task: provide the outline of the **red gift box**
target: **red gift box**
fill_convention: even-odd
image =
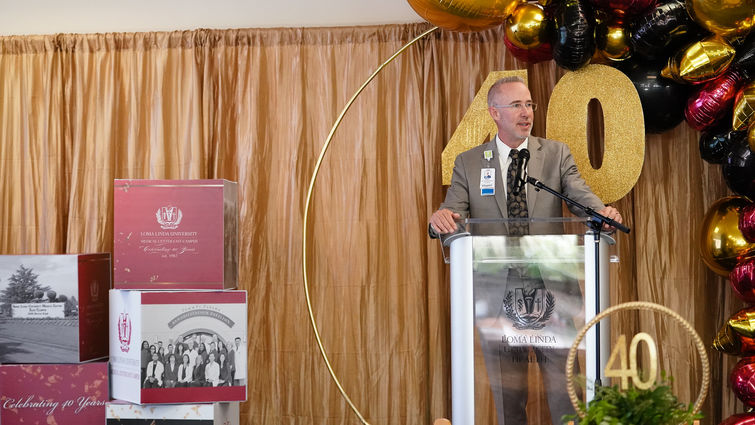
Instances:
[[[110,353],[112,398],[140,404],[149,403],[196,403],[246,401],[247,333],[247,291],[148,291],[110,290]]]
[[[110,254],[47,255],[0,255],[0,363],[74,363],[106,357],[108,336],[108,291],[110,287]]]
[[[238,251],[237,234],[237,183],[222,180],[114,180],[114,268],[113,273],[114,287],[120,289],[229,289],[237,286]]]
[[[77,364],[0,365],[0,421],[3,425],[96,424],[105,423],[105,407],[108,400],[108,365],[104,362]]]
[[[118,401],[108,403],[106,408],[107,420],[106,425],[174,425],[178,424],[185,425],[239,425],[239,402],[223,403],[211,403],[174,404],[158,405],[153,404],[147,405],[136,405]]]

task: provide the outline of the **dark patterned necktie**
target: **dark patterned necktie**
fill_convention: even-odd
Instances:
[[[507,212],[509,218],[528,218],[528,212],[526,200],[526,191],[524,186],[517,195],[513,195],[513,188],[516,178],[517,165],[519,161],[519,150],[512,149],[509,155],[511,159],[507,171],[507,177],[506,182],[507,186]],[[509,227],[509,235],[514,236],[526,235],[530,233],[528,223],[512,223]]]

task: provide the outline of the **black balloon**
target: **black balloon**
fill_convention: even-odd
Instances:
[[[660,70],[662,66],[658,63],[637,62],[620,68],[634,84],[640,98],[643,110],[646,132],[660,133],[675,127],[684,119],[684,111],[690,92],[690,86],[677,83],[660,77]]]
[[[737,47],[737,52],[732,66],[734,66],[745,71],[748,75],[751,78],[755,77],[755,31],[751,31],[747,37],[744,40],[741,45]]]
[[[720,164],[724,162],[733,147],[740,145],[747,142],[747,131],[735,131],[731,129],[731,119],[716,128],[702,133],[699,140],[700,154],[703,160],[713,164]]]
[[[705,31],[692,20],[686,8],[685,2],[681,0],[673,0],[666,3],[659,4],[644,14],[631,21],[630,25],[631,41],[634,52],[648,59],[666,59],[677,50],[683,46],[701,38]]]
[[[751,200],[755,200],[755,155],[752,151],[747,143],[741,143],[733,147],[722,167],[724,178],[728,187],[738,195],[745,196]]]
[[[596,49],[594,35],[595,20],[591,6],[584,0],[565,0],[556,6],[554,31],[553,56],[554,60],[559,66],[571,70],[575,70],[589,63]]]

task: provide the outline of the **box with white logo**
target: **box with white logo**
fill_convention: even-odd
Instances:
[[[246,401],[247,360],[247,291],[154,291],[110,290],[110,332],[111,396],[115,399],[141,404],[148,403],[192,403]]]
[[[108,336],[108,291],[110,287],[110,253],[94,254],[48,255],[0,255],[0,363],[76,363],[106,357]]]
[[[3,425],[102,424],[105,420],[105,406],[109,399],[108,390],[108,364],[104,362],[93,362],[81,364],[38,364],[0,365],[0,421]]]
[[[108,403],[106,409],[107,425],[239,425],[239,402],[224,403],[175,404],[171,405],[138,405],[116,401]]]
[[[115,288],[124,289],[226,289],[235,288],[237,284],[238,250],[237,183],[225,180],[114,180],[114,230],[113,279]]]

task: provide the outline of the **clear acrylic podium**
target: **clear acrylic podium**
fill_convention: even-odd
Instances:
[[[554,424],[561,424],[561,414],[573,412],[566,390],[565,363],[568,351],[580,329],[596,314],[596,302],[601,310],[609,306],[608,275],[609,245],[614,245],[613,239],[603,233],[597,239],[586,218],[555,218],[551,219],[468,219],[461,223],[460,231],[443,239],[444,255],[451,268],[451,337],[452,423],[458,425],[503,424],[506,417],[508,425],[543,424],[538,417],[522,418],[520,406],[533,383],[533,368],[537,367],[546,398],[530,397],[528,411],[548,410]],[[580,373],[590,383],[604,370],[610,338],[608,321],[601,321],[599,345],[595,327],[586,336],[580,357]],[[530,233],[523,236],[507,236],[518,232],[525,225]],[[589,384],[585,397],[589,400],[592,396]],[[446,257],[445,247],[450,247],[450,257]],[[491,412],[491,397],[496,411]],[[476,403],[486,403],[476,410]]]

